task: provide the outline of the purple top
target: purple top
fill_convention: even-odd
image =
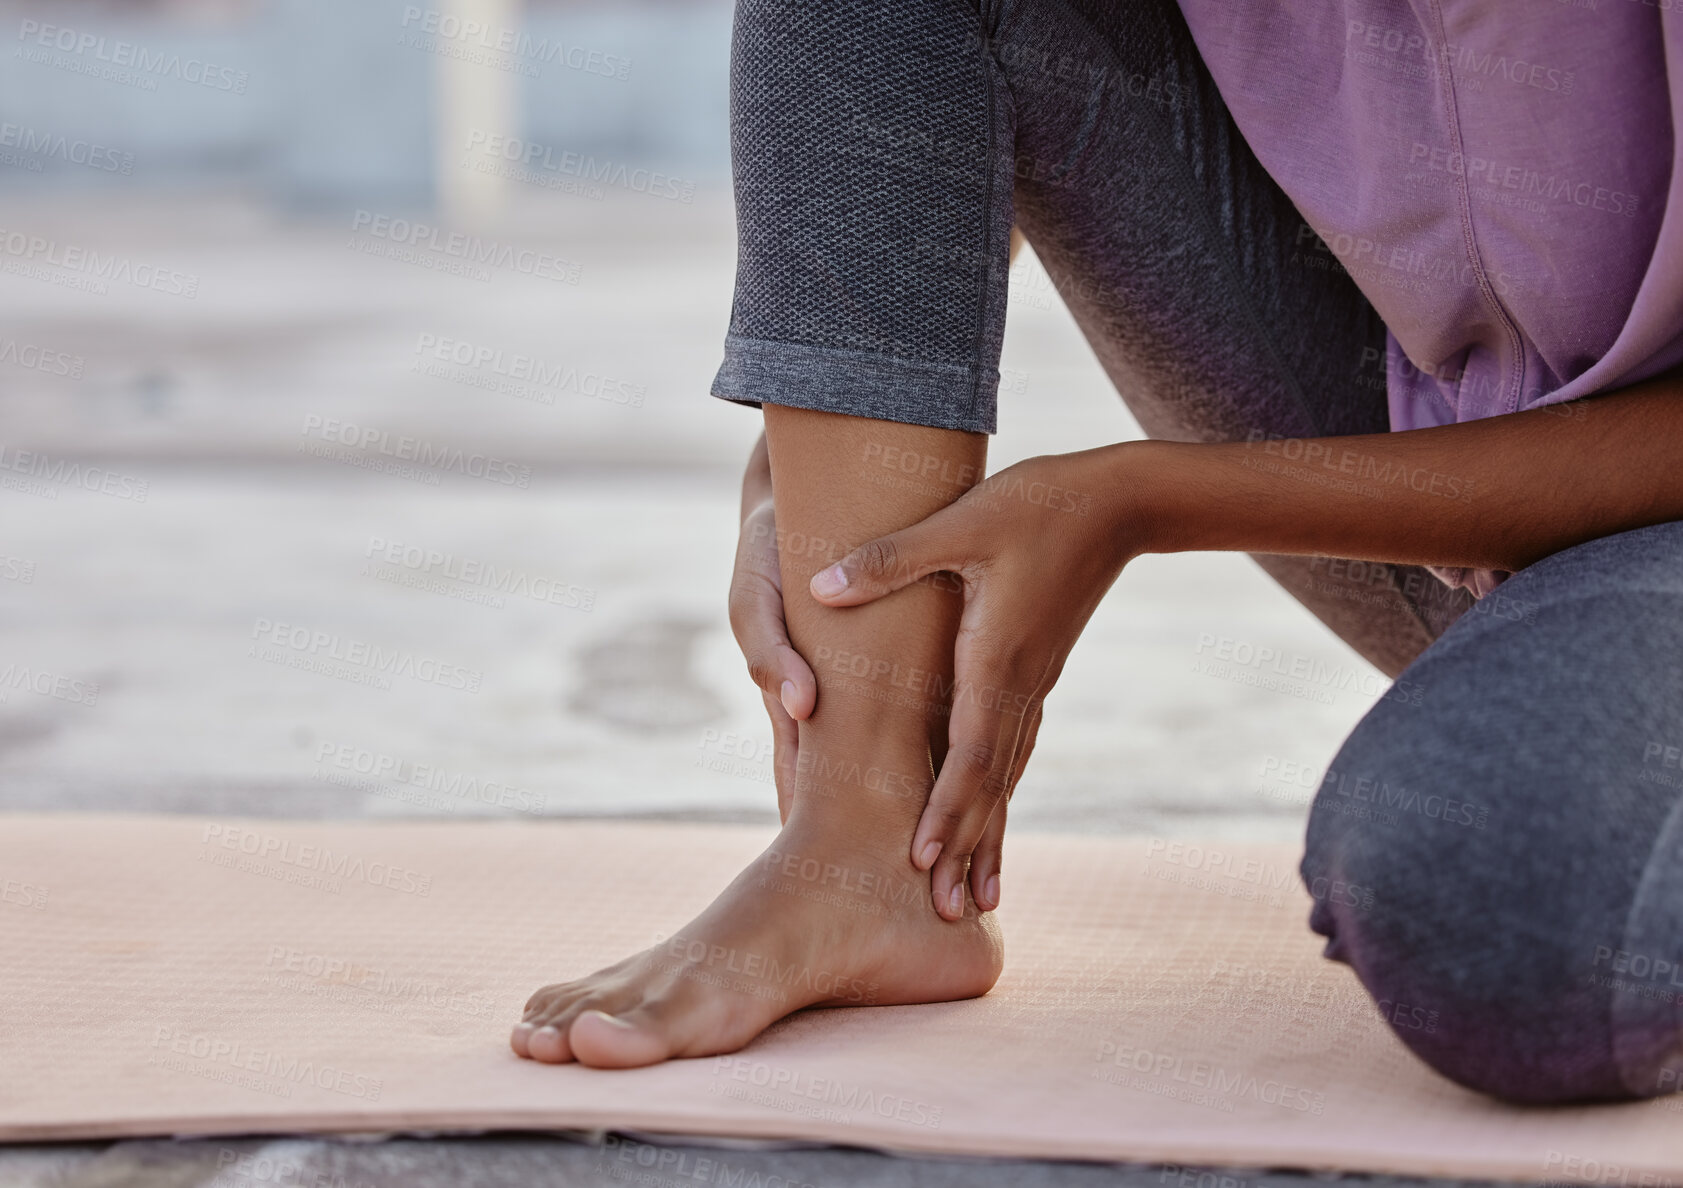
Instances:
[[[1328,249],[1349,272],[1389,327],[1387,386],[1392,429],[1403,430],[1465,421],[1565,401],[1639,381],[1683,362],[1683,179],[1674,127],[1683,127],[1683,0],[1345,0],[1335,4],[1303,0],[1180,0],[1198,47],[1248,144],[1305,218],[1296,252],[1306,266],[1329,266]],[[1504,576],[1487,571],[1439,570],[1445,580],[1486,594]]]

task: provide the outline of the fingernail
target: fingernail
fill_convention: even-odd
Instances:
[[[847,577],[841,565],[837,564],[819,572],[812,580],[812,590],[820,596],[834,596],[846,590],[848,585]]]
[[[956,918],[963,915],[963,889],[961,884],[955,884],[948,897],[949,914]]]
[[[786,680],[781,683],[780,694],[780,700],[786,712],[792,717],[794,713],[793,702],[796,690],[792,681]]]
[[[942,843],[937,841],[931,841],[926,843],[919,855],[918,864],[920,869],[929,869],[937,859],[942,849]]]
[[[984,893],[990,908],[997,907],[1000,902],[1000,877],[996,874],[988,878],[985,883]]]

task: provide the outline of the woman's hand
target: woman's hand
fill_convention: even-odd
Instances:
[[[910,528],[868,542],[811,579],[813,597],[832,607],[860,606],[936,572],[956,573],[964,584],[964,606],[957,641],[948,751],[912,842],[912,860],[919,869],[932,869],[934,899],[948,920],[961,917],[967,869],[971,894],[983,912],[997,907],[1006,805],[1034,745],[1043,700],[1061,673],[1065,659],[1091,615],[1126,563],[1138,554],[1116,446],[1081,453],[1028,459],[991,477],[946,508]]]
[[[786,822],[794,793],[797,770],[798,723],[812,714],[818,693],[812,669],[791,645],[785,624],[769,463],[763,433],[748,461],[743,482],[741,527],[729,600],[729,619],[754,683],[760,687],[772,725],[774,744],[774,771],[780,818]]]

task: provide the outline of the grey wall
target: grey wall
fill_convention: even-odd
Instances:
[[[420,31],[402,0],[254,0],[246,15],[212,22],[169,15],[120,14],[81,4],[27,4],[0,0],[0,192],[105,186],[190,187],[227,183],[256,188],[279,203],[304,206],[378,200],[422,205],[430,201],[434,146],[434,54],[399,41]],[[536,42],[562,43],[630,64],[623,80],[560,62],[527,62],[535,77],[514,71],[519,127],[504,130],[523,139],[714,181],[728,174],[727,84],[730,0],[613,0],[571,4],[532,4],[525,9],[521,29]],[[120,39],[159,57],[208,62],[220,68],[211,87],[165,72],[147,89],[83,72],[107,68]],[[128,171],[108,171],[6,143],[8,124],[14,140],[25,134],[94,143],[111,151],[98,159],[124,161]],[[21,36],[27,20],[66,29],[78,44],[103,38],[89,48],[67,52],[38,45],[37,34]]]

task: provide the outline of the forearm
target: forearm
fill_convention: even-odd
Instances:
[[[1124,521],[1118,527],[1137,552],[1220,550],[1335,556],[1390,562],[1513,571],[1577,543],[1683,516],[1683,381],[1665,378],[1573,404],[1431,429],[1379,435],[1203,444],[1136,442],[1108,448],[1107,472],[1118,477],[1110,505]]]

